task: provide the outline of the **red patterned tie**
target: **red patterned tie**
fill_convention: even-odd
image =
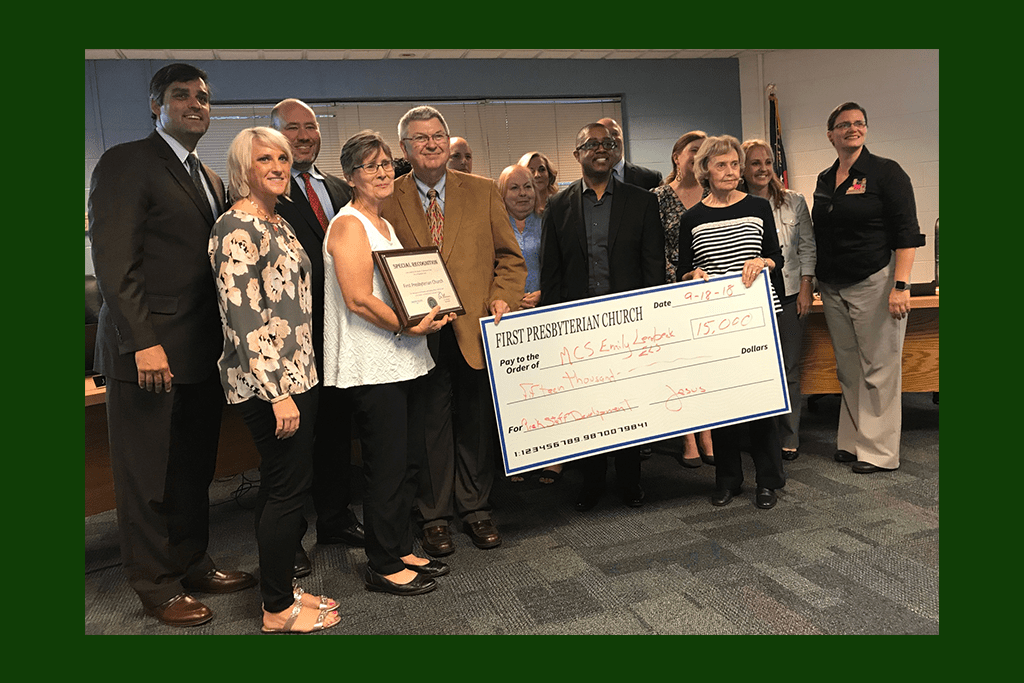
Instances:
[[[437,200],[437,191],[433,189],[429,189],[427,195],[430,200],[427,211],[427,216],[428,226],[433,243],[440,251],[443,241],[443,215],[439,207]]]
[[[308,172],[299,173],[304,180],[306,193],[309,203],[315,214],[323,230],[326,230],[328,226],[328,220],[324,210],[316,192],[311,183],[310,176]]]

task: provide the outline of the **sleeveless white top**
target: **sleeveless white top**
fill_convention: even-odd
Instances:
[[[385,251],[403,248],[390,223],[385,220],[390,237],[386,240],[365,216],[348,204],[340,210],[328,229],[324,242],[324,288],[325,300],[324,323],[324,385],[342,388],[357,386],[383,384],[413,379],[427,373],[434,365],[430,355],[425,337],[403,335],[396,338],[394,333],[376,326],[349,310],[345,303],[336,275],[333,259],[327,250],[331,230],[338,217],[348,215],[356,216],[364,227],[372,251]],[[375,267],[373,277],[373,295],[393,309],[393,303],[379,272]]]

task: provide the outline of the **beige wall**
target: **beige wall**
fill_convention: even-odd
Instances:
[[[740,73],[744,138],[761,137],[767,140],[767,86],[774,83],[778,100],[791,189],[801,192],[811,205],[817,173],[834,163],[836,154],[826,138],[825,123],[830,110],[844,101],[856,101],[867,109],[869,122],[867,145],[873,153],[896,160],[910,176],[914,187],[920,225],[927,245],[917,250],[912,282],[930,282],[934,277],[934,227],[939,215],[939,50],[784,50],[740,59]]]

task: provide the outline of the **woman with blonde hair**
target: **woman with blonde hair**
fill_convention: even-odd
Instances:
[[[293,585],[294,559],[304,528],[303,511],[312,483],[313,430],[318,406],[318,377],[312,349],[311,263],[288,222],[274,211],[279,197],[289,193],[292,156],[290,144],[283,134],[267,126],[242,130],[228,148],[228,178],[232,197],[238,200],[215,223],[210,238],[208,252],[217,288],[224,339],[223,351],[218,363],[227,402],[236,407],[249,429],[260,455],[260,484],[254,513],[263,603],[263,633],[307,633],[330,628],[340,621],[335,600],[307,594]]]
[[[770,147],[763,139],[749,139],[741,145],[745,156],[742,187],[750,194],[768,199],[772,207],[777,233],[785,264],[782,270],[783,290],[778,292],[782,309],[778,319],[791,411],[778,417],[783,460],[795,460],[798,456],[800,415],[801,417],[800,365],[805,317],[811,310],[816,260],[816,247],[810,214],[804,196],[785,188],[773,168],[773,159]]]
[[[536,193],[536,214],[542,214],[546,206],[548,199],[559,191],[556,180],[558,172],[548,156],[538,151],[533,151],[525,154],[518,160],[518,165],[527,167],[533,175],[533,182]]]

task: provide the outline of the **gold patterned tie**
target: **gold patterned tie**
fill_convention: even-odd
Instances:
[[[433,243],[440,251],[443,241],[443,225],[444,219],[437,200],[437,191],[433,189],[429,189],[427,195],[430,200],[427,211],[427,216],[428,226]]]

